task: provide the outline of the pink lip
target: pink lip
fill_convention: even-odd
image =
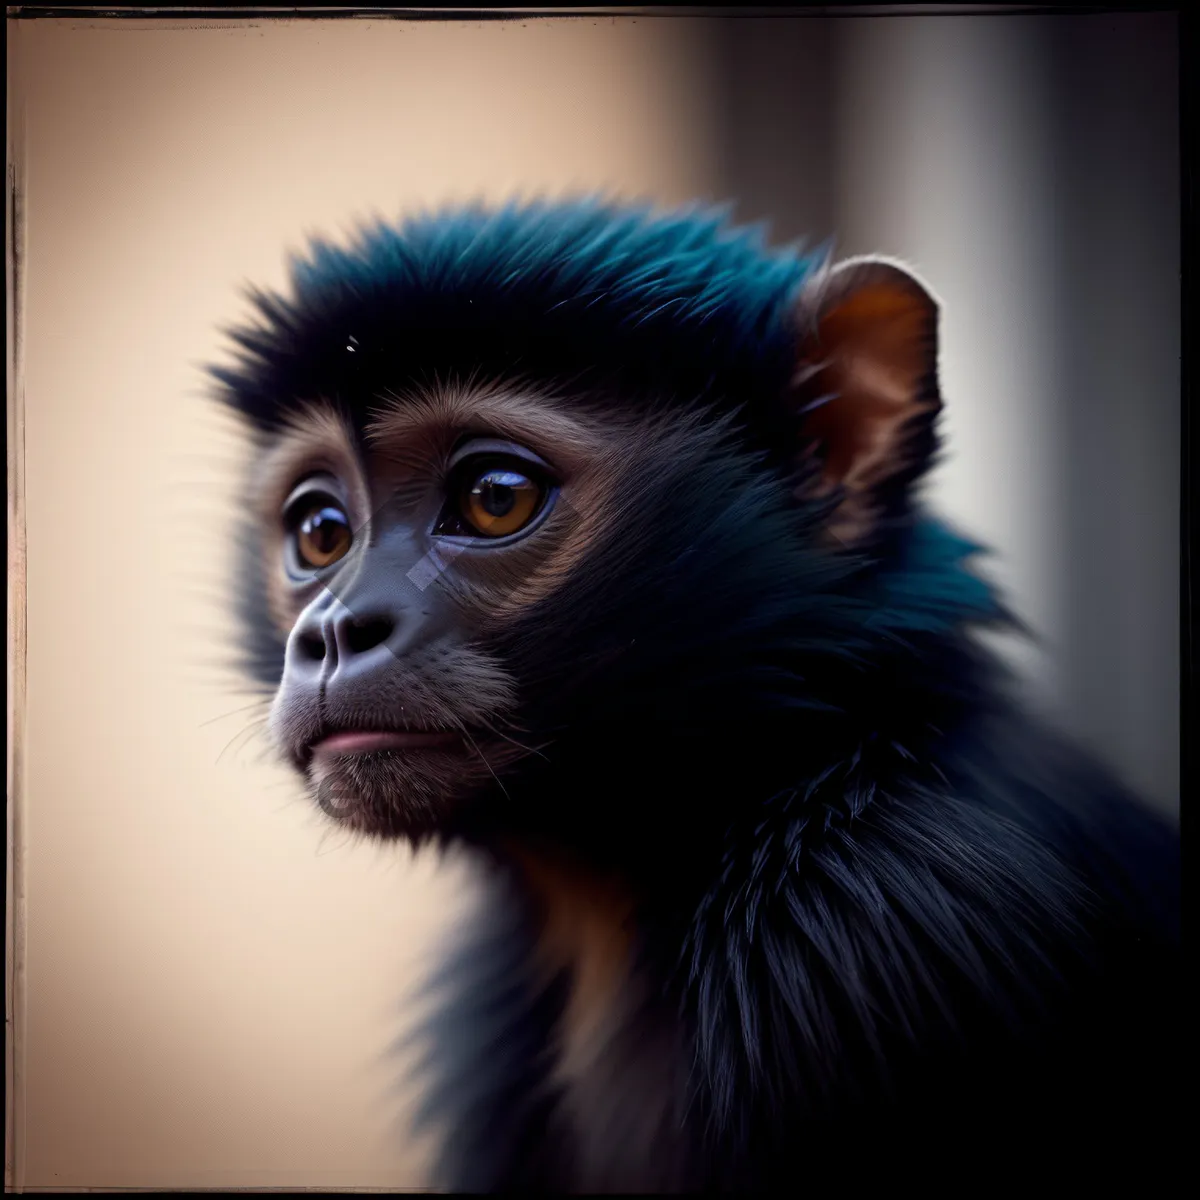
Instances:
[[[446,731],[423,732],[419,731],[343,731],[326,737],[312,747],[313,754],[351,754],[393,749],[412,749],[429,748],[451,744],[458,740],[458,734]]]

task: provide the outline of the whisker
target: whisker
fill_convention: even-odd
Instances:
[[[467,729],[463,726],[462,731],[463,735],[470,744],[472,748],[478,755],[494,778],[507,800],[511,801],[511,797],[486,758],[482,753]]]
[[[234,743],[243,738],[249,739],[247,735],[253,736],[256,731],[266,724],[269,719],[268,717],[264,717],[250,723],[236,734],[226,744],[218,756],[216,762],[219,764],[226,753]]]
[[[482,720],[480,722],[489,732],[513,745],[529,754],[536,755],[549,761],[546,755],[542,754],[540,750],[526,745],[505,733],[490,722]]]
[[[260,709],[264,706],[269,704],[269,698],[263,697],[251,703],[205,721],[201,722],[200,727],[202,728],[226,719],[233,716],[255,709]]]

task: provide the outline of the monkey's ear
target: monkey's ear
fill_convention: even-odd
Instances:
[[[882,259],[856,258],[818,273],[799,298],[799,358],[791,396],[800,417],[804,454],[811,456],[816,494],[841,496],[827,526],[830,536],[855,548],[869,541],[903,512],[911,484],[926,469],[935,445],[934,422],[941,405],[937,379],[937,304],[924,285],[902,266]]]

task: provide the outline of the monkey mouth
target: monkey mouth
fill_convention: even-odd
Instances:
[[[399,728],[387,730],[361,728],[357,729],[324,730],[305,747],[305,758],[309,764],[318,759],[336,755],[360,755],[394,751],[416,751],[452,747],[462,742],[462,733],[447,729],[419,729]]]
[[[503,765],[504,755],[485,743],[482,749],[467,728],[385,726],[357,721],[345,724],[322,724],[306,741],[299,760],[319,808],[343,827],[381,839],[404,838],[417,842],[444,827],[462,803]]]
[[[357,754],[391,750],[422,749],[451,745],[461,740],[461,734],[450,730],[400,730],[391,731],[347,730],[331,733],[310,745],[309,750],[313,757],[332,754]]]

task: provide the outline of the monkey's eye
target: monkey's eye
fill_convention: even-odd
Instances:
[[[461,494],[460,503],[460,515],[473,530],[485,537],[504,537],[515,533],[526,526],[537,513],[542,503],[544,488],[523,473],[504,467],[493,467],[484,471],[467,483]]]
[[[530,525],[545,508],[551,489],[535,464],[517,460],[503,460],[491,455],[485,457],[477,455],[456,465],[450,482],[448,503],[433,533],[492,539],[504,538],[519,533]]]
[[[286,519],[290,532],[292,547],[297,565],[303,570],[318,570],[331,565],[343,557],[350,548],[352,537],[348,518],[339,503],[327,496],[316,494],[310,494],[301,498],[289,508]]]

